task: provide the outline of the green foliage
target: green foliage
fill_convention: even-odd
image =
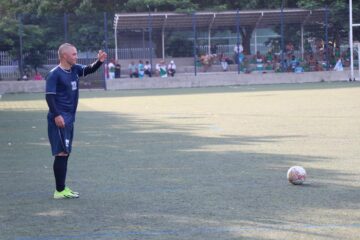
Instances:
[[[133,12],[142,12],[146,11],[150,8],[151,11],[160,11],[158,12],[167,11],[192,11],[196,9],[197,5],[193,3],[189,0],[136,0],[128,0],[126,6],[127,10]]]
[[[166,52],[169,56],[176,57],[189,57],[193,56],[193,41],[187,39],[186,36],[182,36],[179,34],[175,35],[177,36],[173,36],[167,41],[166,48]]]
[[[119,0],[106,0],[100,1],[89,0],[0,0],[0,51],[10,51],[15,58],[19,58],[19,15],[23,15],[23,36],[24,44],[23,49],[26,54],[25,62],[35,67],[41,66],[42,53],[47,49],[56,49],[64,40],[64,13],[68,13],[68,40],[76,45],[81,50],[93,50],[104,47],[104,22],[103,12],[108,12],[109,47],[113,47],[113,42],[112,26],[114,13],[137,12],[161,12],[165,11],[182,12],[206,11],[245,10],[279,9],[283,1],[286,8],[294,8],[298,7],[310,9],[323,8],[327,3],[330,13],[330,23],[329,33],[332,37],[331,41],[340,42],[340,39],[346,39],[348,30],[348,0],[298,0],[294,1],[286,0],[275,0],[271,1],[261,0],[239,0],[235,1],[215,0]],[[240,28],[245,51],[250,52],[250,39],[254,29],[247,26]],[[360,1],[353,1],[354,22],[360,22],[360,15],[355,14],[360,10]],[[285,38],[290,40],[298,35],[298,30],[287,28]],[[173,38],[169,43],[179,43],[183,40],[183,45],[189,44],[185,39]],[[175,55],[182,51],[181,48],[173,50],[169,49],[170,53]],[[360,40],[359,32],[355,32],[355,39]],[[186,47],[187,51],[192,47]]]
[[[13,49],[16,45],[16,41],[18,40],[18,22],[14,19],[7,17],[3,17],[0,22],[0,51],[9,51]]]

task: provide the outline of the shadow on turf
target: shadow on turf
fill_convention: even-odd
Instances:
[[[22,175],[16,175],[2,190],[0,215],[4,237],[19,236],[15,239],[92,239],[130,238],[163,239],[230,239],[247,235],[252,232],[260,232],[261,238],[266,240],[267,233],[279,231],[289,234],[304,234],[308,237],[331,237],[331,235],[308,232],[308,228],[324,228],[329,225],[321,225],[315,215],[306,217],[301,213],[313,209],[350,209],[358,203],[359,195],[357,188],[352,187],[343,180],[351,176],[341,172],[321,169],[307,169],[309,176],[309,183],[301,187],[289,184],[286,179],[286,172],[289,166],[314,161],[327,161],[326,157],[303,155],[272,154],[239,150],[228,150],[228,146],[280,142],[298,138],[300,136],[235,136],[203,137],[192,133],[193,129],[205,127],[200,125],[186,126],[174,126],[147,120],[136,119],[128,115],[116,115],[112,113],[82,112],[77,116],[76,135],[70,168],[70,182],[82,190],[82,198],[75,201],[52,201],[44,197],[44,192],[52,191],[51,186],[39,194],[35,194],[38,190],[29,190],[29,186],[48,186],[52,181],[51,164],[40,172],[48,172],[42,177],[37,176],[38,166],[42,166],[47,160],[39,159],[37,152],[50,151],[41,146],[28,144],[33,141],[47,142],[44,122],[38,120],[44,117],[43,112],[31,113],[22,112],[17,114],[24,119],[32,119],[37,128],[29,131],[29,122],[19,125],[17,121],[3,121],[0,127],[17,133],[9,138],[1,137],[1,144],[11,139],[22,151],[12,152],[2,144],[0,151],[9,157],[0,161],[8,172],[26,169]],[[63,216],[45,216],[38,213],[60,209],[67,213]],[[16,192],[26,192],[20,199],[11,197]],[[26,164],[23,160],[26,155],[31,165]],[[294,220],[293,214],[300,216],[302,220]],[[2,116],[6,116],[15,116],[14,112]],[[71,229],[65,234],[62,229]]]

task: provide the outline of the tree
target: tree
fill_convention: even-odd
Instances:
[[[68,17],[68,36],[70,41],[78,46],[79,49],[86,49],[103,47],[104,41],[104,34],[102,30],[104,29],[103,12],[108,12],[108,28],[111,32],[113,14],[121,12],[148,12],[165,11],[188,12],[209,10],[213,11],[236,10],[280,9],[283,0],[277,0],[270,1],[262,0],[255,0],[251,1],[245,0],[232,1],[218,0],[119,0],[105,0],[101,1],[91,0],[18,0],[14,1],[0,0],[0,12],[1,16],[0,23],[0,50],[17,52],[12,49],[19,49],[19,30],[18,17],[20,13],[24,16],[24,50],[33,52],[34,60],[39,58],[32,49],[52,49],[56,48],[60,43],[64,41],[64,14],[66,13]],[[294,1],[284,0],[284,8],[294,8],[298,7],[311,9],[324,7],[326,3],[330,11],[330,22],[329,35],[334,39],[330,39],[339,44],[341,40],[347,37],[348,31],[348,0],[296,0]],[[250,53],[250,40],[254,30],[254,26],[241,26],[240,33],[242,37],[243,45],[246,52]],[[354,1],[354,13],[360,11],[360,1]],[[355,31],[354,38],[360,39],[360,32]],[[109,46],[113,44],[112,34],[109,34]],[[359,22],[358,16],[354,14],[355,21]],[[155,42],[160,40],[154,37]],[[289,37],[295,36],[292,33]]]
[[[312,9],[328,7],[330,15],[329,20],[329,35],[333,38],[330,40],[339,46],[342,42],[342,39],[347,39],[348,35],[349,27],[349,0],[321,0],[317,1],[311,0],[298,0],[297,6],[301,8]],[[360,1],[353,1],[353,13],[354,21],[360,22],[359,16],[355,13],[359,12],[360,8]],[[355,32],[354,39],[360,40],[360,32]]]

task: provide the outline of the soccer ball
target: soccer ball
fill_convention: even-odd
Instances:
[[[302,185],[306,178],[306,172],[304,168],[300,166],[292,166],[287,172],[287,178],[289,182],[295,185]]]

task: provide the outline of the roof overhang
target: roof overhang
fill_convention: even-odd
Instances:
[[[166,22],[166,28],[184,29],[193,27],[193,14],[189,14],[169,12],[164,12],[160,13],[156,12],[149,13],[135,13],[115,14],[114,21],[114,27],[118,30],[136,30],[149,28],[149,22],[151,19],[151,27],[154,29],[163,29]],[[281,20],[281,10],[259,10],[255,11],[239,11],[240,26],[266,27],[279,25]],[[225,11],[223,12],[196,12],[196,27],[201,28],[210,26],[214,28],[228,27],[232,27],[236,26],[238,16],[237,11]],[[302,9],[284,9],[283,14],[284,24],[312,24],[324,22],[325,9],[308,10]]]

